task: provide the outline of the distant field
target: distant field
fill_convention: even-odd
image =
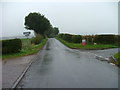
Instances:
[[[66,41],[59,38],[56,38],[65,45],[69,47],[69,48],[78,49],[86,49],[90,50],[94,49],[92,50],[97,49],[102,49],[113,48],[117,48],[119,46],[105,44],[99,44],[95,45],[91,44],[86,44],[88,45],[83,46],[79,43],[70,43]]]
[[[11,36],[9,37],[0,37],[0,40],[5,40],[18,38],[22,39],[26,39],[26,37],[24,36]],[[32,38],[34,36],[29,36],[29,38]]]
[[[4,59],[8,59],[22,56],[30,55],[38,52],[45,44],[47,40],[48,39],[43,39],[41,43],[36,45],[32,44],[31,43],[31,39],[21,39],[22,41],[22,50],[18,53],[17,53],[2,55],[2,57],[3,61]]]

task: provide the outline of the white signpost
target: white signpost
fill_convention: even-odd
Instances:
[[[23,32],[23,33],[27,38],[28,40],[28,36],[32,33],[30,32]]]

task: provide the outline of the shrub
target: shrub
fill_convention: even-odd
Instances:
[[[36,44],[38,44],[42,41],[43,37],[42,35],[38,34],[36,34],[36,38],[35,36],[31,41],[31,43]]]
[[[82,39],[83,38],[79,35],[73,35],[72,38],[72,42],[75,43],[81,43]]]
[[[22,43],[20,39],[12,39],[8,40],[2,40],[2,54],[15,53],[20,51],[22,47]]]

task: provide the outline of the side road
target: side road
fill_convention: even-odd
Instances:
[[[84,51],[96,54],[99,56],[103,56],[104,58],[108,58],[112,56],[114,56],[114,54],[118,52],[118,49],[120,49],[120,48],[110,48],[111,49],[98,50],[82,50]]]
[[[11,88],[12,86],[21,74],[27,66],[31,61],[31,60],[35,60],[35,59],[37,56],[37,54],[33,55],[32,55],[21,57],[14,59],[4,60],[2,63],[2,88]]]
[[[111,64],[112,65],[116,65],[117,66],[116,62],[117,64],[117,60],[114,58],[114,54],[117,53],[119,48],[109,48],[111,49],[97,50],[91,50],[77,49],[78,50],[86,53],[90,53],[94,55],[96,59],[101,61],[105,61]]]

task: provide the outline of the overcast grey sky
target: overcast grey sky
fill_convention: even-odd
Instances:
[[[74,0],[72,2],[66,1],[68,2],[34,2],[36,1],[28,2],[4,2],[0,3],[0,10],[2,10],[2,16],[0,14],[0,18],[2,17],[2,26],[2,36],[19,36],[23,35],[23,31],[27,31],[24,28],[24,18],[31,12],[40,12],[40,13],[45,15],[50,21],[53,26],[59,27],[61,33],[83,34],[92,34],[109,33],[113,33],[117,34],[118,32],[118,3],[116,2],[73,2]]]

